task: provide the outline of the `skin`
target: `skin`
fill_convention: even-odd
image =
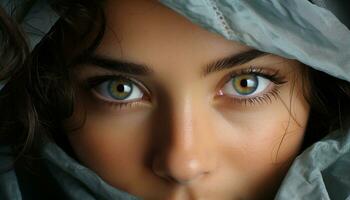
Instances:
[[[295,81],[296,77],[300,77],[303,66],[299,62],[268,54],[255,59],[250,62],[204,76],[201,73],[207,64],[218,59],[251,50],[251,48],[235,42],[226,40],[220,36],[203,29],[171,10],[153,1],[107,1],[105,10],[108,27],[96,54],[115,59],[144,64],[150,67],[153,73],[147,76],[123,74],[141,83],[145,87],[144,98],[137,100],[126,106],[121,106],[114,102],[107,101],[94,90],[85,88],[86,79],[94,76],[120,74],[114,71],[88,64],[76,66],[74,70],[74,76],[77,86],[76,104],[73,116],[67,121],[67,126],[79,124],[85,120],[79,130],[69,131],[68,137],[75,153],[80,161],[99,175],[110,185],[145,199],[159,200],[192,199],[272,199],[292,161],[299,152],[308,118],[309,108],[302,94],[300,81]],[[257,66],[267,71],[277,72],[287,82],[277,86],[271,82],[263,94],[274,88],[278,90],[278,95],[270,95],[270,100],[252,103],[245,103],[235,100],[235,96],[222,93],[223,88],[230,78],[230,73],[247,69],[252,66]]]

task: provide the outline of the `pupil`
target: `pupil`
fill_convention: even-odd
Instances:
[[[247,79],[243,79],[242,81],[241,79],[241,86],[243,87],[247,87],[248,86],[248,82]]]
[[[124,86],[120,84],[120,85],[117,86],[118,93],[119,92],[124,92]]]

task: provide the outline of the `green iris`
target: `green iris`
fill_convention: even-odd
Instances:
[[[119,100],[124,100],[130,96],[132,92],[133,88],[133,86],[131,82],[127,80],[123,79],[119,79],[119,80],[110,81],[108,85],[108,92],[111,96],[111,97],[116,99]]]
[[[232,84],[237,93],[241,95],[248,95],[253,93],[258,87],[258,80],[256,75],[246,74],[248,75],[241,75],[237,76],[232,79]]]

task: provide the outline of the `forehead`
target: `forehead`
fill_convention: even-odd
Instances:
[[[235,42],[229,41],[218,35],[210,32],[192,23],[182,16],[160,4],[156,1],[142,0],[117,1],[109,0],[106,4],[105,10],[107,21],[107,30],[98,52],[109,56],[149,64],[153,66],[162,66],[172,64],[178,66],[192,67],[203,65],[217,58],[245,51],[250,48]]]

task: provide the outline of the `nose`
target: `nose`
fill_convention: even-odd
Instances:
[[[193,106],[195,102],[188,100],[177,104],[168,115],[169,125],[161,130],[161,134],[163,134],[161,144],[155,152],[153,156],[152,167],[153,172],[158,176],[169,181],[179,184],[188,184],[194,181],[210,175],[215,171],[217,164],[215,148],[215,140],[213,140],[213,133],[208,122],[210,118],[206,117],[201,108]]]

